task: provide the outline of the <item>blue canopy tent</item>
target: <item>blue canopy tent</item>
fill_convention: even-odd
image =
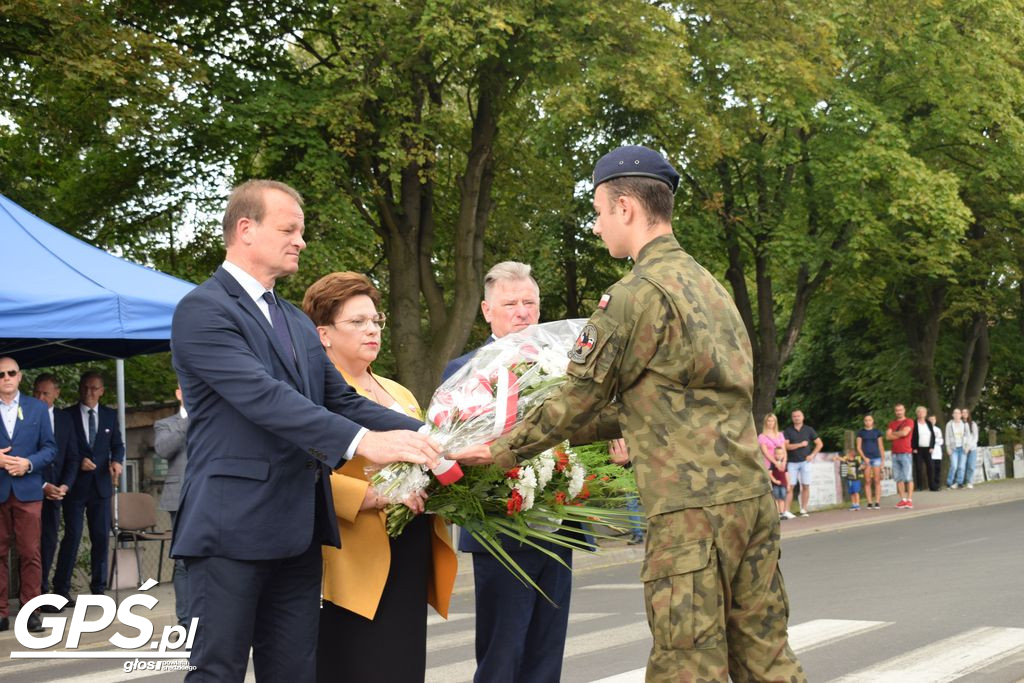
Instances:
[[[14,357],[24,369],[96,359],[119,358],[168,350],[172,314],[179,300],[195,285],[121,259],[81,241],[43,221],[0,194],[0,243],[4,253],[3,284],[0,288],[0,354]]]
[[[3,282],[0,286],[0,356],[12,356],[23,369],[99,359],[116,359],[118,410],[123,435],[125,423],[124,357],[168,350],[172,316],[177,303],[195,285],[121,259],[81,241],[42,220],[0,194],[0,246],[3,252]]]

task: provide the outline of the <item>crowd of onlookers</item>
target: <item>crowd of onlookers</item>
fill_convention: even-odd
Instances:
[[[845,479],[853,510],[861,510],[862,477],[866,510],[880,510],[883,457],[888,441],[892,456],[892,473],[899,500],[894,507],[901,509],[912,509],[915,490],[939,491],[942,487],[941,471],[944,451],[948,457],[949,465],[945,483],[948,489],[972,488],[977,455],[979,429],[966,408],[955,408],[944,429],[937,424],[937,416],[930,415],[924,406],[916,407],[914,419],[907,417],[904,404],[895,404],[893,418],[883,431],[877,428],[872,414],[863,417],[863,428],[856,432],[854,448],[841,455],[841,476]],[[781,520],[797,517],[791,510],[795,489],[799,488],[799,515],[806,518],[811,486],[810,463],[824,445],[814,428],[805,423],[803,411],[796,410],[791,413],[791,425],[781,430],[776,414],[765,415],[759,441]]]

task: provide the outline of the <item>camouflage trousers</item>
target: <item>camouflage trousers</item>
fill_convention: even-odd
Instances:
[[[789,604],[778,563],[780,553],[778,513],[770,493],[757,498],[704,508],[685,509],[655,516],[649,520],[646,556],[642,572],[647,614],[654,641],[647,668],[646,683],[717,681],[784,681],[796,683],[806,681],[803,669],[788,644],[787,627]]]

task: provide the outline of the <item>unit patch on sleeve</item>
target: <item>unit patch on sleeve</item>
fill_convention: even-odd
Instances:
[[[580,334],[568,354],[570,360],[577,363],[583,363],[593,349],[597,339],[597,329],[594,324],[588,323],[583,328]]]

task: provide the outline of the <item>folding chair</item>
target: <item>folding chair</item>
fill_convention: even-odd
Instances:
[[[161,577],[165,543],[172,539],[172,531],[157,531],[156,500],[147,493],[116,493],[112,500],[115,549],[111,562],[109,584],[118,589],[119,583],[115,581],[118,564],[117,545],[125,543],[133,543],[136,562],[136,578],[142,581],[141,555],[139,543],[145,541],[160,541],[160,551],[157,578]]]

